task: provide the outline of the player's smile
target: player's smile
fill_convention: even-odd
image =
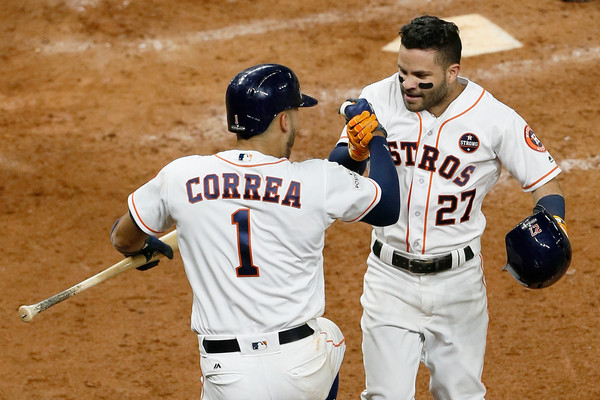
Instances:
[[[402,87],[401,86],[401,91],[403,95],[405,102],[410,103],[414,103],[420,100],[418,99],[424,96],[423,95],[423,94],[416,92],[411,91],[407,91]]]
[[[401,83],[401,91],[404,103],[407,109],[414,112],[419,112],[426,108],[427,98],[426,94],[415,89],[405,89]]]

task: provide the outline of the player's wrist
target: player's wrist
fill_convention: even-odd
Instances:
[[[348,145],[348,152],[350,156],[354,161],[361,162],[365,160],[369,157],[369,149],[361,149],[349,142]]]
[[[554,216],[557,216],[564,220],[565,216],[565,204],[564,197],[558,194],[551,194],[543,197],[538,200],[533,210],[534,213],[541,211],[542,209],[545,210]]]

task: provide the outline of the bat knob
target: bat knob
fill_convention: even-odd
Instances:
[[[345,115],[346,108],[351,105],[355,104],[354,102],[350,101],[344,101],[340,107],[338,111],[339,114],[344,115]]]
[[[23,322],[30,322],[33,318],[34,315],[30,307],[24,305],[19,308],[18,312],[20,317]]]

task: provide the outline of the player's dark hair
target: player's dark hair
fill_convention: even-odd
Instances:
[[[399,32],[401,39],[401,44],[407,49],[421,49],[426,50],[433,49],[437,51],[436,61],[444,67],[460,62],[461,57],[462,45],[459,35],[459,29],[454,23],[445,21],[434,16],[425,15],[414,19],[409,23],[403,26]]]

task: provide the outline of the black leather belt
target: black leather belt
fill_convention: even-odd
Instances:
[[[414,273],[427,274],[431,274],[450,269],[452,268],[452,255],[450,254],[440,257],[426,260],[412,259],[407,258],[395,250],[392,257],[392,265]],[[382,242],[375,240],[373,247],[373,253],[378,257],[380,257],[382,246]],[[470,246],[464,247],[465,261],[470,260],[475,256]]]
[[[203,346],[207,353],[221,353],[238,352],[241,350],[237,339],[214,340],[204,339],[203,342]],[[278,333],[279,339],[279,343],[282,344],[290,343],[307,337],[313,334],[314,330],[307,324],[303,324],[303,325],[287,330]]]

